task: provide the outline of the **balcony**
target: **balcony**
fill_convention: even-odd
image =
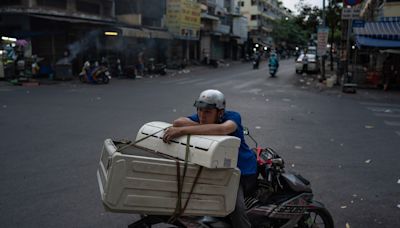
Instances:
[[[224,25],[219,23],[215,25],[214,24],[213,30],[214,32],[224,34],[230,34],[230,26],[226,25]]]

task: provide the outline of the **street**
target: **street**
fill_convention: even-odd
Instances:
[[[144,124],[151,121],[171,122],[177,117],[191,115],[195,110],[193,104],[200,92],[209,88],[219,89],[226,95],[227,109],[241,112],[243,125],[248,127],[253,137],[262,145],[274,148],[285,160],[287,169],[295,171],[311,181],[315,199],[325,204],[333,216],[336,227],[397,227],[400,223],[400,95],[398,91],[357,90],[357,94],[343,94],[338,88],[322,90],[315,88],[315,81],[310,79],[313,75],[307,77],[295,74],[294,59],[281,60],[277,78],[269,78],[266,61],[262,62],[259,70],[253,70],[250,63],[233,62],[229,66],[217,68],[198,67],[185,71],[158,77],[147,77],[135,80],[113,78],[108,85],[81,84],[78,80],[61,82],[57,84],[34,87],[19,87],[0,82],[0,134],[2,140],[0,146],[2,175],[0,179],[0,227],[125,227],[137,219],[137,215],[111,213],[105,212],[102,206],[96,175],[103,141],[107,138],[122,139],[134,139],[139,128]],[[248,139],[249,146],[255,146]]]

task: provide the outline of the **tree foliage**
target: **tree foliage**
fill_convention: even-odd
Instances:
[[[329,40],[330,43],[337,43],[337,45],[340,41],[341,33],[341,16],[342,4],[338,1],[334,0],[330,0],[326,12],[326,17],[327,25],[330,29],[330,33]]]
[[[284,43],[288,46],[295,46],[302,45],[307,42],[307,38],[306,33],[302,30],[300,26],[297,25],[293,19],[288,18],[288,20],[287,21],[286,19],[287,18],[276,21],[275,21],[272,35],[276,44],[280,45]]]
[[[276,44],[281,45],[279,44],[285,43],[290,46],[306,46],[310,41],[312,34],[317,34],[318,27],[322,25],[323,19],[323,11],[316,6],[312,6],[303,0],[299,0],[296,7],[298,14],[291,18],[285,18],[275,21],[272,35]],[[340,27],[342,5],[339,0],[327,0],[327,5],[325,9],[325,20],[326,26],[330,28],[329,43],[339,43],[340,39],[340,33],[341,25]]]
[[[322,11],[316,6],[312,6],[309,4],[304,2],[304,0],[299,0],[298,4],[296,4],[296,7],[299,13],[295,18],[295,21],[307,35],[308,38],[310,38],[312,34],[316,34],[318,28],[322,21]]]

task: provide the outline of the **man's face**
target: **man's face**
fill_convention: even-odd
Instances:
[[[214,124],[218,123],[219,117],[219,115],[221,115],[223,111],[221,110],[206,108],[198,108],[197,111],[197,113],[199,117],[200,124]]]

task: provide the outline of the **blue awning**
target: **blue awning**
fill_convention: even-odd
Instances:
[[[400,48],[400,40],[389,40],[373,38],[362,36],[357,36],[356,38],[356,42],[358,47],[365,46],[372,47],[376,47],[395,48]]]
[[[356,35],[366,36],[369,37],[382,39],[399,40],[400,40],[400,21],[382,21],[378,22],[366,22],[364,27],[358,28],[353,28]]]

